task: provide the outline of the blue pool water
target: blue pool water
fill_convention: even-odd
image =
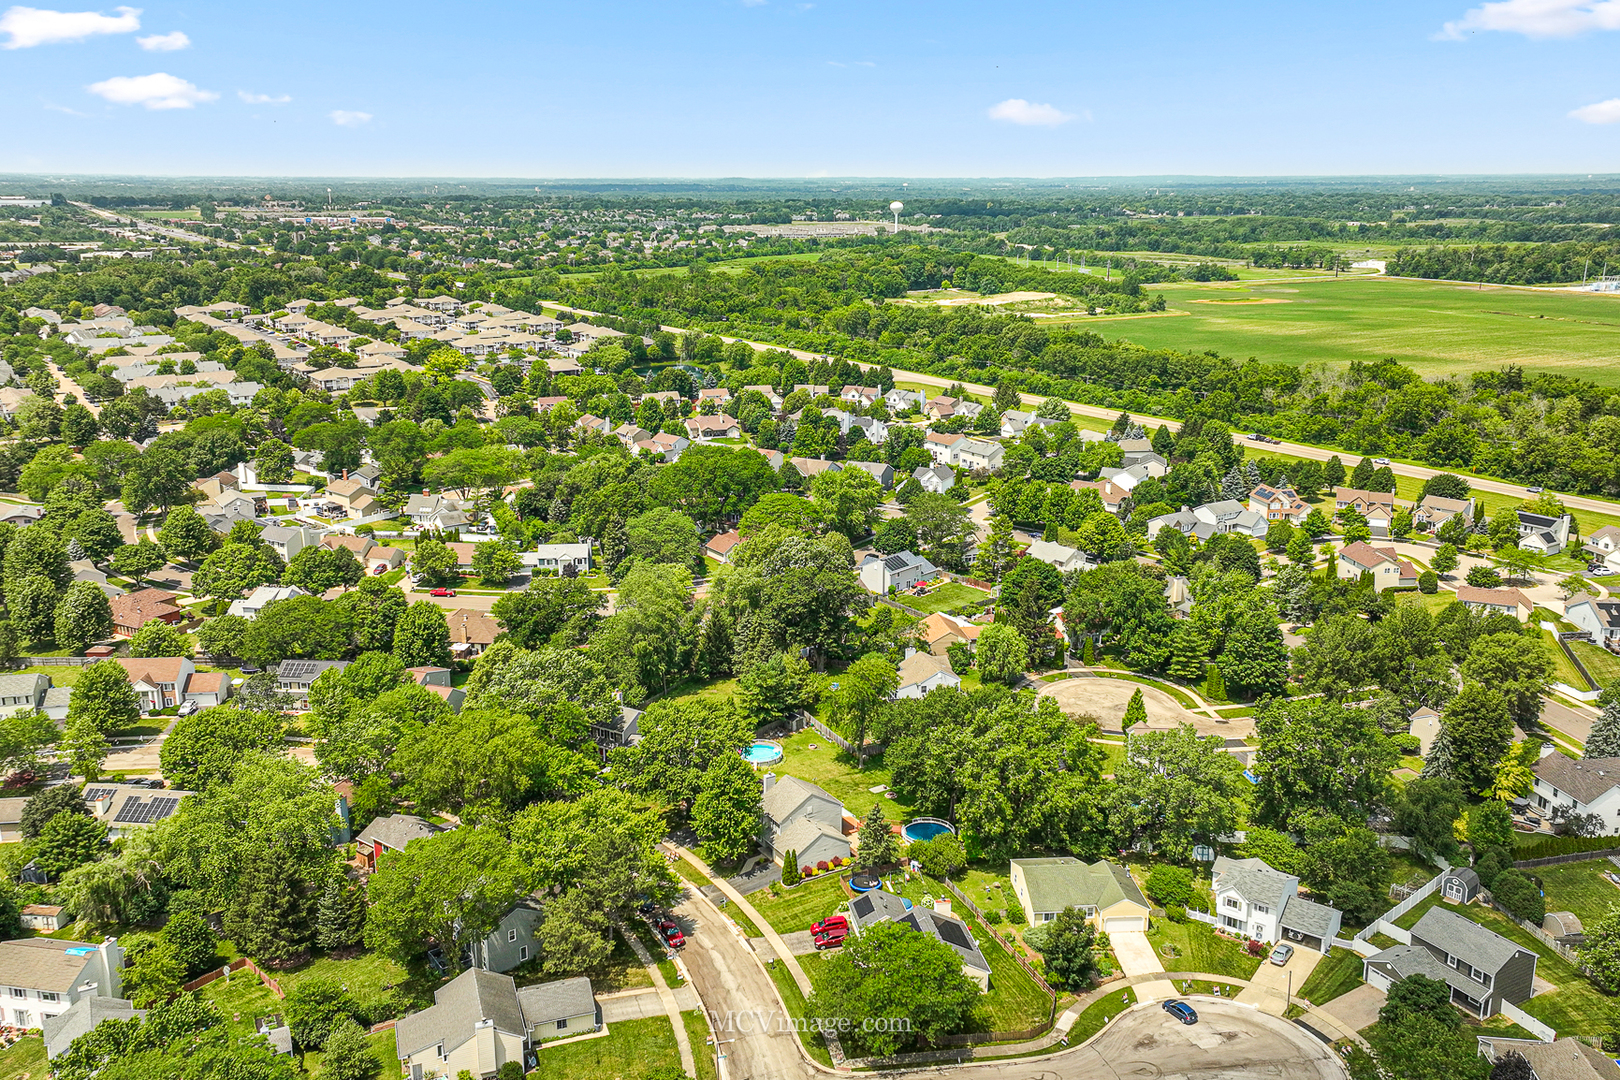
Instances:
[[[951,826],[941,822],[929,821],[919,821],[906,824],[902,830],[902,835],[909,841],[915,842],[931,840],[942,834],[954,832]]]
[[[755,742],[741,752],[745,760],[755,765],[769,764],[780,760],[783,756],[782,748],[776,743],[762,740]]]

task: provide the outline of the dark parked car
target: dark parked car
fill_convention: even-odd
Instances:
[[[1163,1009],[1185,1025],[1191,1025],[1196,1024],[1198,1019],[1196,1011],[1187,1003],[1176,1000],[1170,1000],[1163,1003]]]

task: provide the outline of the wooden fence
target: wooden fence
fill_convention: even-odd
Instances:
[[[228,979],[231,973],[243,970],[248,970],[254,973],[262,984],[266,986],[277,998],[284,998],[285,995],[278,981],[257,967],[250,959],[241,958],[181,986],[181,991],[192,992],[222,978]]]
[[[1016,945],[1007,941],[995,928],[983,912],[952,882],[946,880],[945,884],[959,901],[969,909],[994,939],[1019,965],[1052,1000],[1054,1008],[1057,994],[1041,975],[1027,962]],[[1017,1039],[1031,1036],[1019,1035],[1011,1037]],[[1006,1041],[1001,1038],[992,1041]]]

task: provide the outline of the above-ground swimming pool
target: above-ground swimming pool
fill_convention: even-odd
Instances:
[[[774,763],[784,758],[783,750],[780,744],[769,740],[756,740],[748,747],[741,751],[742,757],[752,765],[765,765]]]
[[[929,841],[945,833],[955,833],[952,825],[939,819],[927,818],[921,818],[902,826],[902,837],[909,842]]]

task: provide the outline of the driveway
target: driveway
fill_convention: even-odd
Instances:
[[[1128,976],[1149,975],[1166,971],[1151,941],[1143,931],[1120,931],[1110,933],[1109,937],[1122,972]],[[1161,1000],[1178,995],[1176,989],[1168,980],[1154,980],[1138,984],[1135,988],[1139,1001]]]
[[[1291,991],[1298,991],[1322,957],[1316,950],[1297,947],[1285,966],[1276,966],[1266,959],[1248,985],[1237,995],[1236,1000],[1243,1003],[1252,1004],[1274,1015],[1281,1016],[1286,1012],[1287,996]]]
[[[1386,999],[1386,993],[1368,984],[1363,984],[1323,1005],[1316,1010],[1325,1014],[1347,1030],[1358,1032],[1376,1022],[1380,1011]]]
[[[805,956],[813,954],[818,951],[815,947],[812,934],[808,931],[783,933],[781,937],[795,956]],[[770,955],[768,950],[761,955]]]

